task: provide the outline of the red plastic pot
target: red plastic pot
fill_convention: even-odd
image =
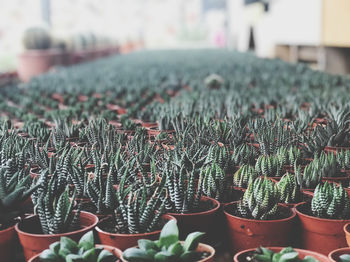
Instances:
[[[109,251],[115,256],[119,259],[122,257],[122,251],[119,249],[115,247],[104,245],[96,245],[96,247],[101,247],[106,250]],[[39,256],[41,255],[39,254],[37,254],[37,255],[31,258],[28,262],[40,262]]]
[[[1,261],[4,262],[9,262],[13,261],[13,247],[15,246],[16,242],[16,234],[15,227],[13,226],[6,229],[0,231],[0,249]]]
[[[315,251],[327,255],[334,250],[342,247],[346,247],[346,242],[343,230],[345,224],[349,223],[350,220],[324,219],[315,217],[305,214],[305,210],[307,209],[307,203],[302,203],[297,205],[295,209],[301,222],[301,233],[302,241],[301,246],[305,249]]]
[[[327,257],[328,256],[323,255],[319,253],[307,250],[299,249],[295,249],[297,248],[293,249],[299,253],[299,259],[303,259],[307,256],[311,256],[318,260],[320,262],[327,262],[329,261]],[[250,253],[255,251],[256,249],[257,248],[252,248],[250,249],[244,250],[240,252],[235,255],[233,260],[236,262],[245,262],[247,261],[246,258]],[[276,252],[280,252],[284,247],[266,247],[269,249],[276,253]]]
[[[40,221],[38,216],[33,216],[29,217],[18,223],[15,227],[21,244],[23,248],[25,258],[28,260],[32,257],[40,253],[44,250],[48,248],[50,244],[59,241],[62,236],[68,237],[76,241],[77,241],[87,232],[91,230],[96,226],[98,222],[98,218],[94,215],[90,213],[82,211],[80,215],[80,219],[81,229],[71,232],[59,234],[48,235],[40,233],[41,229]]]
[[[159,237],[161,230],[154,231],[154,232],[135,234],[122,234],[106,232],[100,228],[101,224],[95,228],[98,234],[100,241],[103,245],[108,245],[117,247],[122,250],[124,250],[131,247],[136,246],[139,239],[142,239],[157,240]],[[172,216],[168,215],[163,215],[163,218],[167,221],[171,220],[172,219],[176,219]]]
[[[340,147],[326,146],[324,150],[326,152],[331,152],[335,154],[337,154],[337,152],[350,150],[350,147]]]
[[[345,233],[346,241],[348,246],[350,247],[350,223],[348,223],[344,225],[343,230]]]
[[[333,251],[330,253],[329,253],[328,257],[330,261],[335,262],[340,262],[340,258],[339,257],[344,254],[350,254],[350,247],[347,247],[343,248],[337,249]]]
[[[234,202],[224,207],[224,212],[227,220],[230,242],[231,246],[230,250],[236,252],[251,248],[255,248],[261,246],[278,246],[276,245],[288,246],[292,242],[296,213],[287,207],[281,205],[282,208],[290,212],[290,216],[284,219],[272,220],[257,220],[238,217],[233,215],[228,212],[229,209],[236,206],[238,202]]]
[[[207,258],[197,261],[194,262],[213,262],[214,260],[215,253],[215,249],[209,245],[203,244],[204,243],[199,243],[197,248],[196,251],[197,252],[205,252],[210,254]],[[129,262],[123,258],[121,255],[121,260],[124,262]],[[182,244],[185,242],[181,241]],[[136,247],[138,246],[133,246]]]
[[[189,233],[197,231],[204,232],[210,232],[211,228],[216,226],[215,224],[217,217],[217,213],[220,207],[220,203],[216,200],[212,198],[202,196],[201,201],[211,201],[214,206],[211,210],[195,213],[184,214],[174,213],[167,213],[176,218],[180,233],[180,238],[188,235]]]

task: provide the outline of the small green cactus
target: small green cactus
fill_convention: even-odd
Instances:
[[[266,178],[262,178],[258,177],[252,184],[251,182],[243,196],[243,199],[238,203],[237,210],[240,217],[258,220],[266,220],[275,219],[278,215],[278,204],[280,200],[278,189],[276,185],[270,180]]]
[[[258,176],[258,174],[256,172],[254,167],[249,165],[244,165],[239,168],[239,169],[233,176],[233,185],[238,187],[247,188],[249,184],[251,184]]]
[[[296,176],[288,173],[286,173],[277,184],[278,189],[280,194],[280,202],[289,204],[292,203],[297,203],[302,200],[302,196],[299,185],[297,183]]]
[[[260,155],[257,160],[257,161],[255,165],[255,169],[258,174],[261,175],[269,177],[278,177],[282,176],[283,172],[283,167],[286,163],[286,155],[273,155],[269,156],[265,155]]]
[[[42,50],[49,49],[51,45],[51,38],[50,34],[45,28],[39,27],[32,27],[27,29],[24,33],[23,37],[23,41],[24,45],[27,50]]]
[[[347,193],[341,186],[337,186],[335,183],[331,183],[325,182],[324,185],[320,184],[316,187],[313,198],[312,197],[311,208],[312,214],[317,217],[323,218],[334,219],[350,219],[350,202],[349,197]]]

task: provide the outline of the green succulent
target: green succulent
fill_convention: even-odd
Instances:
[[[261,175],[269,177],[278,177],[282,176],[283,172],[283,167],[286,163],[286,155],[273,155],[269,156],[265,155],[260,155],[257,160],[255,165],[255,169],[258,174]]]
[[[258,220],[266,220],[275,219],[278,215],[278,204],[280,201],[279,191],[276,185],[270,180],[266,178],[256,178],[253,183],[249,184],[248,188],[245,192],[242,200],[238,203],[237,208],[238,215],[241,217],[246,218]]]
[[[158,240],[154,241],[142,239],[138,240],[138,247],[126,249],[123,254],[123,258],[128,262],[167,261],[197,261],[201,259],[201,253],[196,252],[197,247],[201,238],[203,237],[204,233],[198,232],[190,233],[182,244],[179,240],[179,231],[175,220],[171,220],[165,224],[161,232]]]
[[[307,256],[302,259],[299,258],[299,253],[296,251],[291,247],[287,247],[281,250],[280,252],[276,253],[269,249],[262,247],[258,247],[252,258],[254,260],[252,261],[267,262],[301,262],[299,261],[308,262],[317,262],[318,260],[311,256]]]
[[[244,165],[240,167],[233,176],[233,185],[238,187],[247,188],[249,184],[251,184],[258,176],[258,174],[256,172],[254,167],[249,165]]]
[[[341,262],[349,262],[350,260],[350,254],[342,254],[344,255],[340,255],[339,258]]]
[[[82,236],[78,243],[71,239],[67,237],[61,237],[60,241],[52,243],[49,248],[45,250],[40,254],[39,258],[41,262],[71,262],[75,261],[88,262],[114,262],[117,258],[110,252],[106,250],[101,247],[96,247],[94,239],[93,231],[89,231]]]
[[[302,167],[295,165],[294,166],[294,170],[298,185],[302,188],[307,189],[314,189],[322,180],[322,174],[316,166],[315,166],[312,161],[310,164],[306,165],[302,173],[301,168]]]
[[[302,195],[300,189],[300,187],[297,182],[295,175],[287,173],[287,174],[283,175],[281,179],[277,184],[278,190],[279,190],[280,200],[281,203],[287,203],[287,204],[300,202],[302,199]]]
[[[350,202],[349,197],[347,193],[342,186],[338,186],[334,183],[325,182],[324,184],[319,184],[315,189],[311,204],[311,210],[313,215],[317,217],[323,218],[334,219],[350,219]]]

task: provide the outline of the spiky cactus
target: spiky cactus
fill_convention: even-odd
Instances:
[[[260,220],[267,220],[274,219],[278,217],[278,205],[280,198],[278,189],[276,185],[270,180],[266,178],[257,178],[254,182],[249,185],[243,196],[243,199],[238,203],[237,207],[237,211],[239,216],[245,218]]]
[[[342,150],[339,152],[337,152],[336,158],[338,163],[342,169],[350,170],[350,150]]]
[[[312,197],[311,208],[312,214],[317,217],[323,218],[334,219],[350,219],[350,202],[349,197],[347,193],[341,186],[337,186],[335,183],[331,183],[325,182],[324,185],[320,184],[316,187],[313,198]]]
[[[297,203],[302,200],[302,196],[299,185],[297,183],[296,176],[288,173],[286,174],[285,174],[277,184],[278,190],[279,190],[280,200],[281,203],[286,203],[288,204],[293,203]]]
[[[72,231],[79,229],[80,223],[80,205],[78,205],[77,210],[73,211],[75,203],[76,193],[74,192],[73,196],[70,200],[68,192],[68,188],[61,194],[54,193],[52,189],[53,178],[49,183],[47,191],[42,192],[37,201],[36,210],[40,221],[41,227],[43,234],[55,234],[64,233]]]
[[[296,165],[295,163],[294,168],[295,174],[297,181],[298,185],[302,188],[309,189],[314,189],[322,180],[322,174],[317,167],[314,166],[312,162],[310,164],[306,165],[302,173],[301,168],[301,167]]]
[[[239,168],[239,169],[233,176],[233,185],[238,187],[247,188],[249,184],[251,184],[258,176],[258,174],[256,172],[254,167],[249,165],[244,165]]]
[[[246,144],[242,144],[242,145],[233,148],[232,160],[233,164],[234,165],[239,166],[245,164],[251,165],[255,164],[255,159],[257,156],[256,149],[252,146],[250,146]]]
[[[265,155],[260,155],[257,160],[255,167],[256,172],[260,175],[271,177],[277,177],[282,176],[283,172],[283,167],[286,163],[286,155],[273,155],[269,156]]]

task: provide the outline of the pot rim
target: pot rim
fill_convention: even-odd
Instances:
[[[290,208],[282,204],[278,204],[279,206],[283,208],[288,209],[291,211],[291,215],[286,218],[281,219],[267,220],[260,220],[244,218],[232,215],[225,210],[227,207],[238,203],[240,201],[235,201],[225,206],[224,207],[224,214],[227,216],[237,219],[245,221],[260,223],[266,223],[281,222],[288,221],[294,219],[296,216],[297,215],[294,209],[295,208]]]
[[[350,226],[350,222],[348,223],[346,223],[343,228],[343,229],[345,233],[346,234],[350,234],[350,232],[347,228]]]
[[[90,228],[90,230],[93,230],[96,226],[99,220],[97,216],[89,212],[83,211],[80,212],[81,215],[84,214],[94,218],[94,222],[90,225],[82,228],[81,229],[69,232],[57,234],[38,234],[30,233],[26,232],[19,228],[19,224],[26,220],[26,219],[30,219],[39,218],[39,216],[38,215],[34,215],[26,218],[15,225],[15,229],[17,233],[22,235],[34,237],[38,238],[57,237],[68,236],[74,233],[74,234],[86,231],[87,228]]]
[[[305,202],[297,204],[294,208],[298,216],[305,217],[316,220],[321,221],[329,221],[336,222],[345,221],[349,221],[348,225],[350,222],[350,219],[335,219],[321,218],[305,214],[297,209],[301,207],[301,206],[307,204],[306,202]]]
[[[113,233],[106,231],[102,230],[98,225],[96,225],[95,230],[99,233],[106,234],[114,236],[125,237],[139,237],[152,235],[157,234],[161,232],[161,229],[159,230],[144,233],[130,234]],[[168,221],[173,220],[177,221],[176,218],[168,214],[165,214],[161,217],[165,217],[169,218]],[[102,220],[101,222],[103,222]]]
[[[299,253],[300,252],[305,252],[309,253],[310,256],[315,255],[323,257],[325,260],[326,261],[328,260],[327,256],[317,252],[304,249],[294,248],[293,246],[293,249]],[[246,249],[239,252],[235,254],[233,258],[235,262],[236,261],[240,261],[238,259],[238,257],[245,253],[251,252],[256,250],[256,248],[249,248],[251,249]],[[275,252],[278,251],[279,251],[286,247],[264,247],[271,250]]]
[[[0,234],[6,233],[12,230],[14,230],[17,223],[16,224],[5,229],[1,230],[0,229]]]
[[[334,255],[340,251],[349,251],[350,254],[350,247],[344,247],[342,248],[336,249],[332,251],[328,254],[328,257],[330,261],[339,261],[337,260],[332,256]]]
[[[175,217],[177,216],[181,216],[186,217],[202,215],[207,215],[215,213],[218,209],[219,211],[220,205],[221,205],[219,201],[213,198],[207,197],[202,195],[201,200],[209,200],[216,204],[217,205],[213,208],[209,210],[205,211],[192,213],[188,213],[184,214],[171,212],[165,214],[167,214]]]

